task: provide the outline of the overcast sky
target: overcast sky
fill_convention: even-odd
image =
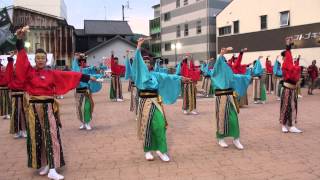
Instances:
[[[67,6],[68,19],[68,23],[78,28],[83,28],[83,19],[98,19],[105,20],[105,11],[106,13],[107,20],[122,20],[121,4],[126,4],[127,0],[64,0]],[[149,30],[148,26],[149,20],[153,18],[153,11],[152,6],[160,2],[160,0],[129,0],[130,8],[132,9],[126,9],[125,12],[126,19],[129,23],[134,33],[140,33],[148,35],[149,34]],[[13,0],[0,0],[0,7],[12,5]],[[104,10],[106,6],[106,11]]]

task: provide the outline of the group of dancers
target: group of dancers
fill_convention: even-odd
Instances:
[[[167,70],[159,60],[153,67],[149,57],[141,56],[141,47],[144,42],[143,38],[138,40],[137,48],[133,57],[126,60],[125,65],[119,65],[117,57],[111,56],[111,67],[112,73],[111,77],[110,98],[115,101],[123,101],[122,90],[120,76],[124,75],[130,82],[129,88],[131,95],[130,111],[134,111],[137,122],[137,135],[142,142],[145,159],[149,161],[154,160],[154,154],[158,155],[162,161],[170,161],[166,136],[166,132],[168,125],[163,104],[174,104],[181,94],[183,101],[182,110],[184,114],[197,115],[198,111],[196,107],[197,83],[200,79],[200,73],[204,78],[202,87],[206,97],[214,93],[215,101],[216,136],[219,145],[225,148],[229,146],[223,139],[231,136],[236,149],[245,149],[240,142],[240,133],[238,117],[240,104],[247,104],[247,89],[252,79],[254,86],[254,98],[256,102],[264,101],[263,94],[264,83],[261,82],[262,70],[260,59],[256,60],[252,70],[247,69],[251,64],[241,64],[242,56],[247,49],[243,49],[238,56],[229,61],[223,56],[227,53],[231,52],[233,48],[222,48],[215,62],[211,60],[200,68],[194,65],[193,61],[186,57],[179,63],[175,74],[169,74]],[[46,69],[47,53],[42,49],[37,49],[35,53],[36,67],[31,66],[24,48],[24,41],[27,28],[25,27],[17,30],[16,37],[17,58],[14,66],[13,54],[8,59],[8,65],[1,74],[0,85],[1,110],[0,115],[9,118],[7,115],[11,114],[10,132],[17,137],[24,136],[27,140],[28,167],[38,169],[40,175],[46,175],[51,179],[59,180],[65,178],[55,170],[65,165],[60,133],[61,124],[59,112],[59,104],[55,97],[75,89],[75,94],[78,118],[81,124],[80,129],[92,130],[90,124],[94,107],[92,93],[97,92],[101,89],[101,84],[98,80],[104,77],[96,72],[93,67],[86,66],[85,55],[76,53],[72,65],[72,71],[62,71]],[[282,69],[278,60],[275,71],[282,71],[282,75],[274,73],[282,82],[280,117],[283,132],[302,132],[295,127],[297,120],[297,84],[300,78],[300,68],[294,64],[291,52],[292,40],[288,39],[286,43],[286,49],[282,54]]]

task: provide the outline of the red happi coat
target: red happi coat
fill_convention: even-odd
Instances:
[[[239,55],[232,66],[231,66],[234,73],[237,74],[246,74],[247,66],[246,64],[241,64],[243,55],[243,52],[240,52]]]
[[[9,83],[12,75],[13,69],[13,60],[9,61],[8,62],[7,67],[4,69],[6,70],[0,69],[0,86],[8,86]]]
[[[77,87],[83,74],[76,72],[68,72],[56,70],[44,69],[36,69],[31,66],[26,53],[25,49],[23,49],[18,51],[15,73],[15,77],[18,83],[22,83],[22,89],[31,95],[38,96],[47,96],[62,95],[73,89]]]
[[[283,76],[284,81],[295,84],[299,81],[300,77],[300,74],[301,70],[300,66],[293,63],[293,60],[291,51],[291,47],[289,46],[288,46],[285,52],[285,56],[284,61],[282,66]],[[299,63],[299,60],[298,61]]]
[[[125,73],[125,67],[124,65],[120,65],[116,63],[113,55],[112,54],[110,62],[111,64],[111,71],[113,75],[121,76],[122,75]]]
[[[266,65],[265,63],[266,69],[266,73],[269,74],[273,74],[273,67],[270,60],[267,58],[266,61]]]
[[[181,67],[181,73],[180,71],[181,76],[189,78],[193,81],[199,81],[200,79],[200,71],[199,67],[194,65],[193,61],[190,61],[189,66],[187,62],[188,61],[183,61]]]
[[[235,57],[233,56],[227,61],[227,65],[228,64],[230,68],[233,68],[234,60],[235,62]]]

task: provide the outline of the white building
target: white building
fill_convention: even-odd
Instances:
[[[112,57],[111,56],[112,52],[113,52],[115,57],[118,57],[119,61],[119,64],[123,64],[125,63],[126,53],[129,49],[129,56],[130,58],[134,56],[134,53],[136,49],[136,44],[135,44],[128,40],[118,35],[111,39],[102,43],[84,53],[88,56],[87,59],[87,64],[90,65],[96,66],[104,62],[104,59]],[[142,54],[148,55],[150,52],[142,48]]]
[[[216,15],[232,0],[160,0],[161,26],[161,35],[162,47],[161,54],[164,58],[168,58],[171,63],[175,62],[176,58],[187,53],[192,55],[195,60],[206,60],[216,55]]]
[[[49,14],[66,19],[67,19],[67,7],[64,1],[65,0],[14,0],[13,6],[19,6],[27,8]]]
[[[216,25],[217,29],[217,41],[218,45],[217,51],[222,47],[233,46],[235,52],[239,52],[242,48],[246,47],[250,50],[244,55],[244,63],[249,63],[256,59],[259,55],[266,56],[270,55],[273,62],[276,57],[285,47],[285,37],[293,37],[295,45],[293,51],[294,58],[300,54],[302,57],[301,64],[305,66],[310,65],[312,60],[320,60],[320,0],[314,0],[303,1],[299,0],[233,0],[226,8],[217,15],[217,20]],[[227,57],[232,56],[229,53]],[[263,60],[263,65],[265,64]]]

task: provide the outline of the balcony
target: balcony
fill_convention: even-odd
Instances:
[[[159,27],[150,28],[150,35],[160,33],[161,31],[160,25]]]
[[[159,33],[161,32],[160,19],[161,18],[155,18],[157,19],[150,20],[149,23],[149,27],[150,35]]]

